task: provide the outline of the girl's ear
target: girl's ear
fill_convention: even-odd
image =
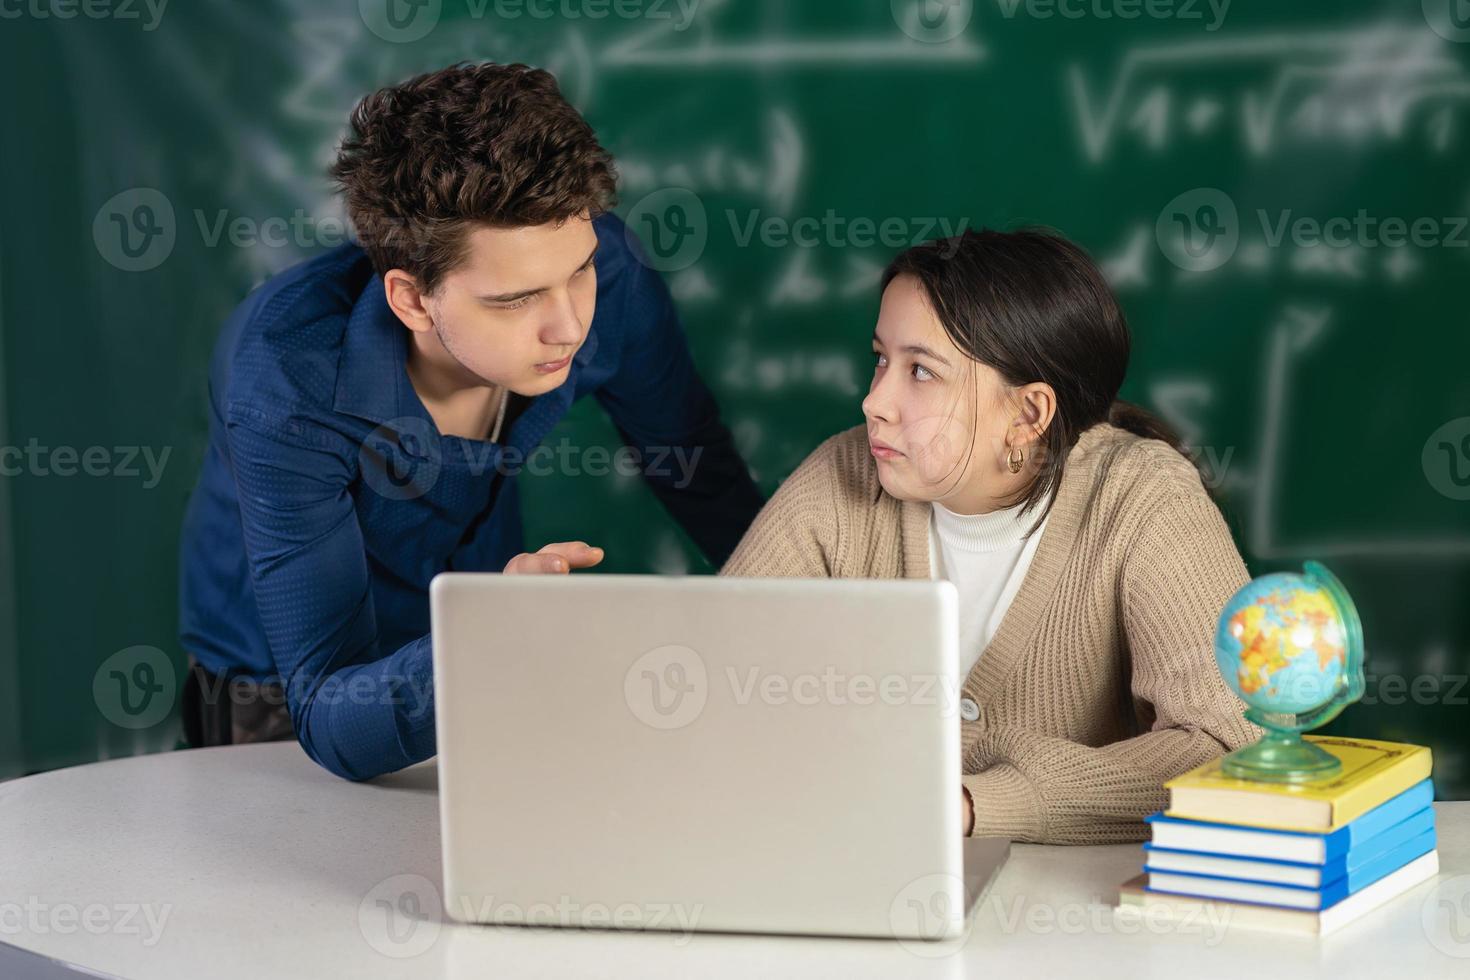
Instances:
[[[1024,444],[1032,440],[1040,440],[1054,419],[1056,408],[1056,398],[1054,390],[1050,385],[1043,382],[1034,382],[1017,388],[1016,395],[1019,402],[1019,407],[1012,424],[1019,428],[1020,443]]]

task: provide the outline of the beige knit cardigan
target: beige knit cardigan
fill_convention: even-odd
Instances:
[[[1170,446],[1103,423],[1084,431],[1070,450],[1050,518],[1019,590],[992,639],[962,685],[962,694],[980,706],[979,720],[961,722],[963,782],[974,800],[974,835],[1053,843],[1095,843],[1145,838],[1144,816],[1165,805],[1164,781],[1259,736],[1213,663],[1212,639],[1222,605],[1249,577],[1226,524],[1191,463]],[[929,504],[897,500],[882,491],[862,426],[825,440],[778,489],[720,573],[729,576],[929,579]]]

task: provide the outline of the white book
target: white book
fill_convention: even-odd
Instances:
[[[1405,892],[1435,877],[1439,872],[1438,851],[1432,851],[1324,910],[1297,909],[1153,892],[1145,889],[1146,874],[1137,876],[1122,886],[1117,910],[1120,915],[1148,914],[1151,919],[1163,918],[1174,921],[1197,921],[1209,906],[1216,921],[1223,915],[1227,926],[1297,934],[1324,935],[1331,933]]]

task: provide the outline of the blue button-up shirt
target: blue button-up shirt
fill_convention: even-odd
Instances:
[[[210,673],[281,681],[298,738],[313,760],[347,778],[367,778],[429,758],[435,750],[428,588],[432,576],[447,570],[498,571],[523,548],[516,474],[577,397],[594,395],[644,464],[644,475],[659,499],[716,566],[727,557],[763,502],[695,368],[664,283],[635,255],[617,216],[597,217],[597,303],[589,333],[560,388],[518,404],[498,443],[441,435],[406,375],[407,331],[387,305],[383,285],[363,251],[350,243],[284,272],[258,287],[231,315],[217,344],[210,373],[210,436],[204,465],[185,518],[181,551],[181,632],[183,645]],[[649,465],[676,455],[694,466]]]

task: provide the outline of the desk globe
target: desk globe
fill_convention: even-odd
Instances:
[[[1219,619],[1214,645],[1217,665],[1228,684],[1247,706],[1245,718],[1267,730],[1262,740],[1229,753],[1221,763],[1224,774],[1239,778],[1280,783],[1306,782],[1331,777],[1342,768],[1338,759],[1320,747],[1302,739],[1301,733],[1327,723],[1362,696],[1364,688],[1362,628],[1356,608],[1341,582],[1319,562],[1306,561],[1302,573],[1275,573],[1256,578],[1238,590],[1225,606]]]

